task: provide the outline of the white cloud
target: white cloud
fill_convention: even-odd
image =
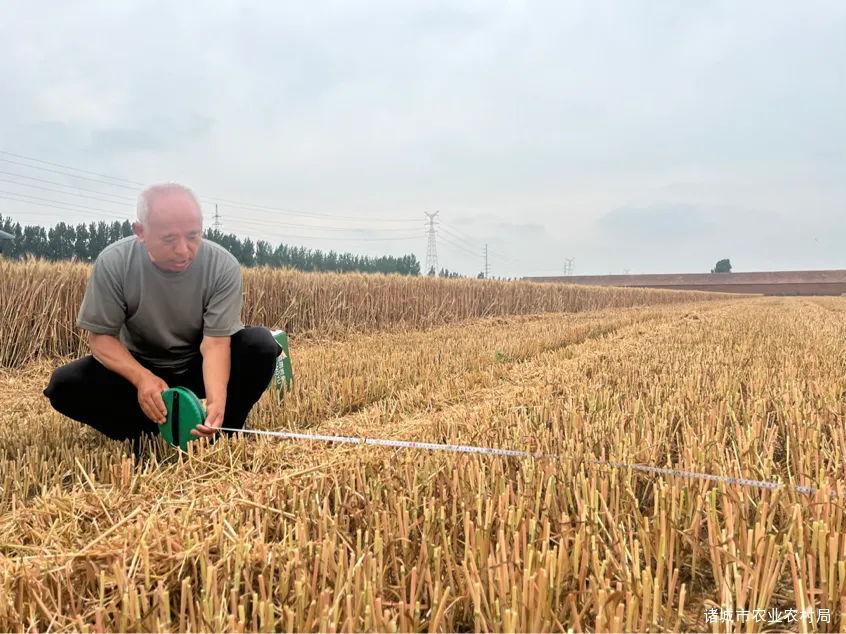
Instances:
[[[702,270],[735,245],[721,232],[701,252],[651,244],[643,234],[623,252],[610,238],[605,224],[617,209],[647,209],[666,204],[701,210],[731,206],[754,238],[758,209],[787,242],[801,215],[813,210],[820,233],[834,232],[846,198],[842,177],[846,163],[846,42],[846,5],[838,1],[673,3],[442,2],[419,5],[382,1],[250,4],[213,0],[199,6],[151,2],[17,3],[0,27],[0,79],[9,97],[0,102],[0,149],[139,181],[182,179],[204,195],[314,213],[413,219],[407,226],[420,239],[401,242],[309,241],[306,246],[425,255],[424,212],[440,209],[443,222],[463,232],[465,249],[480,254],[485,242],[500,259],[492,273],[511,277],[563,265],[564,257],[576,257],[575,272]],[[846,268],[840,249],[832,243],[811,252],[784,247],[777,256],[764,251],[748,260],[750,267],[809,268],[810,263]],[[446,267],[475,275],[483,259],[443,242],[439,260]],[[0,212],[12,209],[23,219],[55,222],[32,206],[0,200]],[[642,217],[653,236],[675,225],[672,214]],[[238,218],[248,214],[229,209],[226,228],[261,237]],[[268,213],[266,222],[306,222]],[[387,225],[369,222],[374,237]],[[125,216],[133,213],[130,207],[109,206]],[[695,230],[678,226],[687,241]],[[748,268],[733,258],[736,271]]]

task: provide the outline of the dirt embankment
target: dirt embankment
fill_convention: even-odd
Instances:
[[[526,280],[538,282],[553,282],[571,284],[597,286],[649,288],[672,290],[689,290],[759,294],[768,295],[841,295],[846,293],[846,270],[819,270],[811,271],[740,272],[734,273],[674,274],[630,275],[570,276],[525,278]]]

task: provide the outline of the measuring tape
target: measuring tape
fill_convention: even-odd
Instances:
[[[291,439],[380,446],[413,449],[527,458],[576,461],[619,469],[629,469],[651,473],[727,483],[747,487],[775,490],[786,487],[780,483],[738,478],[641,465],[566,456],[473,446],[355,437],[304,434],[300,433],[228,428],[222,427],[216,429],[236,433],[245,433]],[[813,495],[819,490],[812,487],[793,485],[792,489],[798,493]],[[839,496],[837,491],[831,490],[830,494],[835,497]]]
[[[356,437],[309,434],[221,427],[217,430],[235,433],[245,433],[290,439],[366,445],[434,451],[444,451],[461,453],[544,459],[580,462],[619,469],[628,469],[655,474],[721,482],[746,487],[774,490],[785,488],[781,483],[699,473],[674,469],[567,456],[474,446]],[[206,422],[206,412],[200,400],[190,390],[183,388],[170,388],[163,395],[168,411],[167,423],[162,426],[162,433],[171,445],[187,450],[187,444],[193,440],[190,431]],[[791,489],[799,493],[813,495],[819,491],[813,487],[793,485]],[[831,490],[830,495],[840,497],[837,491]]]

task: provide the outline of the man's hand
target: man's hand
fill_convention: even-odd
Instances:
[[[167,383],[156,375],[150,373],[148,376],[140,380],[138,384],[138,402],[147,417],[153,421],[160,425],[166,423],[167,419],[167,410],[162,397],[162,392],[168,389]]]
[[[216,401],[207,403],[207,415],[204,425],[200,425],[195,429],[191,431],[192,435],[199,438],[208,437],[214,435],[223,424],[225,408],[225,402]]]

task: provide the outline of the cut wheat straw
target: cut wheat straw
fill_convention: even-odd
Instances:
[[[51,412],[40,392],[56,359],[43,358],[0,376],[0,448],[0,628],[4,631],[470,631],[842,631],[846,620],[846,521],[842,504],[826,495],[808,496],[602,468],[586,464],[245,438],[193,445],[185,456],[157,442],[148,460],[136,462],[117,444]],[[727,301],[613,308],[572,313],[487,318],[410,332],[353,334],[341,340],[294,340],[291,348],[297,383],[281,405],[268,391],[247,422],[255,428],[478,445],[605,459],[832,489],[846,492],[846,354],[846,298],[738,298]],[[812,610],[817,617],[776,624],[750,616],[777,611],[787,618]],[[708,624],[706,614],[714,608],[728,619]]]

